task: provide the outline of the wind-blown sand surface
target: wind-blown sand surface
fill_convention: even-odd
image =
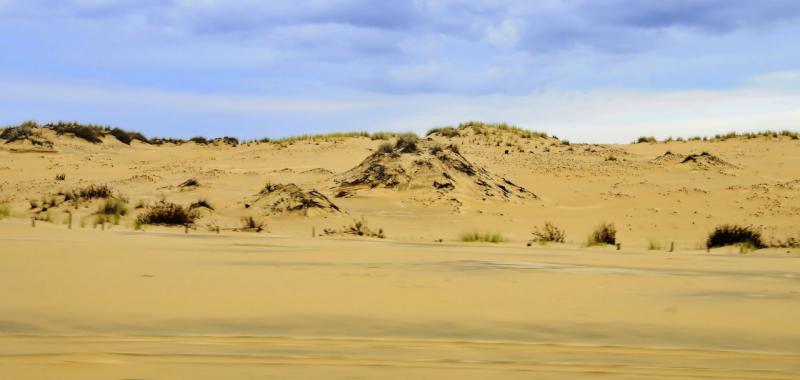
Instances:
[[[648,378],[795,379],[800,377],[800,259],[797,248],[773,248],[742,254],[736,246],[705,251],[704,240],[713,227],[724,222],[759,225],[768,239],[797,238],[800,207],[800,141],[785,138],[625,145],[568,145],[556,140],[499,136],[436,137],[420,144],[458,144],[458,150],[397,157],[371,156],[381,141],[359,138],[243,146],[153,145],[109,141],[94,145],[68,137],[49,136],[55,143],[53,152],[0,142],[0,203],[10,204],[12,217],[0,220],[0,379],[405,378]],[[128,201],[129,212],[118,225],[92,226],[92,215],[101,200],[31,210],[28,202],[90,184],[107,184]],[[191,229],[148,226],[134,231],[135,204],[167,200],[186,205],[203,197],[213,205]],[[323,229],[337,229],[360,218],[385,231],[387,239],[320,236]],[[616,223],[622,248],[581,246],[594,226],[603,221]],[[565,228],[567,243],[526,246],[531,231],[548,219]],[[471,231],[501,232],[509,241],[500,244],[458,243],[459,234]],[[328,199],[338,207],[290,211],[294,199]],[[264,233],[236,232],[242,216],[253,216],[267,223]],[[378,161],[399,176],[370,171]],[[475,168],[474,176],[460,171],[465,161]],[[31,228],[31,216],[51,217]],[[67,211],[73,212],[73,229],[66,228]],[[193,177],[200,186],[178,186]],[[652,241],[663,247],[648,251]]]
[[[6,378],[119,379],[291,377],[306,378],[402,377],[429,378],[584,378],[610,374],[642,378],[788,379],[800,377],[800,331],[796,327],[796,316],[800,314],[800,268],[796,258],[783,255],[712,255],[693,252],[662,254],[567,248],[408,243],[372,240],[305,239],[237,234],[205,235],[78,230],[4,223],[0,272],[0,342],[0,371]]]

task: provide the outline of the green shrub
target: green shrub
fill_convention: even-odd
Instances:
[[[465,233],[460,236],[460,240],[463,242],[479,242],[500,243],[508,240],[498,233],[480,233],[478,231]]]
[[[639,143],[656,143],[657,141],[657,139],[655,137],[651,136],[641,136],[643,137],[639,137],[636,142]]]
[[[763,241],[760,231],[751,226],[741,226],[732,224],[726,225],[717,226],[709,235],[706,242],[706,248],[721,247],[736,244],[741,244],[745,246],[756,248],[763,248],[767,246]]]

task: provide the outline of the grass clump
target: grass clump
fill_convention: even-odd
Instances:
[[[35,130],[35,128],[38,128],[38,124],[34,121],[26,121],[15,127],[9,127],[2,130],[2,133],[0,133],[0,139],[6,140],[6,143],[14,142],[14,141],[30,139],[39,135]]]
[[[616,229],[613,223],[602,223],[595,229],[589,237],[587,241],[587,246],[608,245],[612,245],[616,244]]]
[[[546,221],[542,228],[536,227],[532,233],[533,237],[533,241],[541,243],[553,242],[560,243],[564,243],[566,236],[564,230],[558,227],[554,224],[548,221]]]
[[[64,181],[66,178],[66,174],[62,173],[60,173],[56,175],[55,178],[56,181]]]
[[[100,198],[108,198],[112,196],[112,190],[106,185],[90,185],[78,191],[81,198],[87,199]]]
[[[102,204],[98,208],[95,213],[94,226],[105,223],[113,223],[114,225],[118,225],[121,217],[127,215],[128,211],[127,205],[125,201],[117,198],[109,198]]]
[[[426,133],[426,136],[434,135],[438,135],[449,138],[456,137],[460,136],[460,133],[458,129],[449,126],[445,127],[434,128],[430,130]]]
[[[7,218],[11,216],[11,208],[9,204],[4,203],[0,203],[0,219],[2,219]]]
[[[260,220],[256,220],[253,216],[248,216],[241,219],[242,227],[238,230],[243,231],[247,231],[260,232],[264,230],[264,222]]]
[[[113,198],[109,198],[97,209],[96,214],[101,215],[106,215],[125,216],[128,212],[127,203],[121,199]]]
[[[384,142],[379,145],[379,146],[377,150],[379,153],[386,154],[391,154],[395,151],[393,145],[388,142]]]
[[[733,224],[719,225],[709,234],[706,243],[706,248],[712,248],[740,244],[747,247],[757,248],[765,248],[767,245],[763,242],[761,232],[752,226],[741,226]]]
[[[171,202],[162,201],[149,207],[141,214],[137,218],[137,224],[142,225],[150,224],[157,225],[192,225],[199,216],[196,210],[193,210]]]
[[[465,242],[477,242],[500,243],[508,240],[499,233],[480,233],[475,231],[471,232],[465,233],[460,236],[460,241]]]
[[[395,145],[394,149],[400,153],[414,153],[418,152],[417,144],[419,139],[417,135],[412,133],[404,133],[406,134],[398,135]]]

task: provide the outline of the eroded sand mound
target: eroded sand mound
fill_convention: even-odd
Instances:
[[[291,182],[290,184],[269,184],[257,195],[257,199],[253,202],[253,206],[264,210],[267,215],[302,215],[307,216],[328,214],[341,212],[338,206],[331,202],[326,196],[315,190],[304,190]]]
[[[674,153],[667,151],[666,153],[651,160],[651,162],[658,164],[666,164],[689,165],[702,170],[731,168],[735,168],[736,166],[709,152],[704,152],[697,154],[692,154],[686,155]]]
[[[432,193],[441,197],[453,193],[482,198],[490,198],[502,200],[521,199],[537,199],[536,195],[504,178],[493,174],[483,168],[472,163],[459,153],[458,148],[452,145],[446,147],[427,141],[420,141],[412,147],[399,141],[394,147],[385,146],[370,155],[357,166],[339,175],[335,180],[337,184],[334,188],[338,197],[350,196],[359,191],[377,188],[395,189],[402,191],[413,190]]]

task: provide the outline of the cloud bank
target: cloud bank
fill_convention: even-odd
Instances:
[[[741,103],[750,93],[796,100],[796,75],[800,67],[800,49],[792,49],[800,32],[800,2],[789,0],[683,0],[669,1],[571,0],[517,1],[505,0],[415,0],[409,1],[323,0],[265,1],[247,0],[61,0],[0,0],[0,45],[6,53],[0,61],[0,82],[5,105],[0,105],[0,123],[15,123],[21,118],[71,118],[122,125],[147,122],[130,127],[163,134],[189,135],[203,131],[187,130],[208,120],[235,120],[234,132],[286,130],[287,124],[299,134],[321,128],[345,129],[379,120],[377,127],[415,129],[448,122],[430,115],[449,115],[451,124],[471,117],[503,120],[557,133],[585,129],[588,138],[607,136],[599,128],[615,129],[613,119],[585,114],[584,109],[557,107],[553,93],[588,100],[600,94],[620,99],[605,106],[612,113],[632,95],[657,103],[634,103],[656,119],[636,121],[644,134],[670,134],[662,120],[681,120],[682,125],[705,122],[723,129],[747,128],[738,122],[725,126],[725,117],[710,120],[698,109],[695,121],[680,108],[658,107],[664,99],[689,98],[698,94],[727,94],[744,113],[782,125],[797,123],[795,102],[776,110],[757,101]],[[161,109],[150,97],[181,108],[180,117],[134,117],[143,110]],[[558,117],[537,118],[524,111],[544,109],[559,108]],[[114,99],[122,99],[111,110],[100,105]],[[68,115],[49,116],[65,108]],[[208,118],[208,112],[219,113],[219,118]],[[50,89],[49,95],[31,89]]]

